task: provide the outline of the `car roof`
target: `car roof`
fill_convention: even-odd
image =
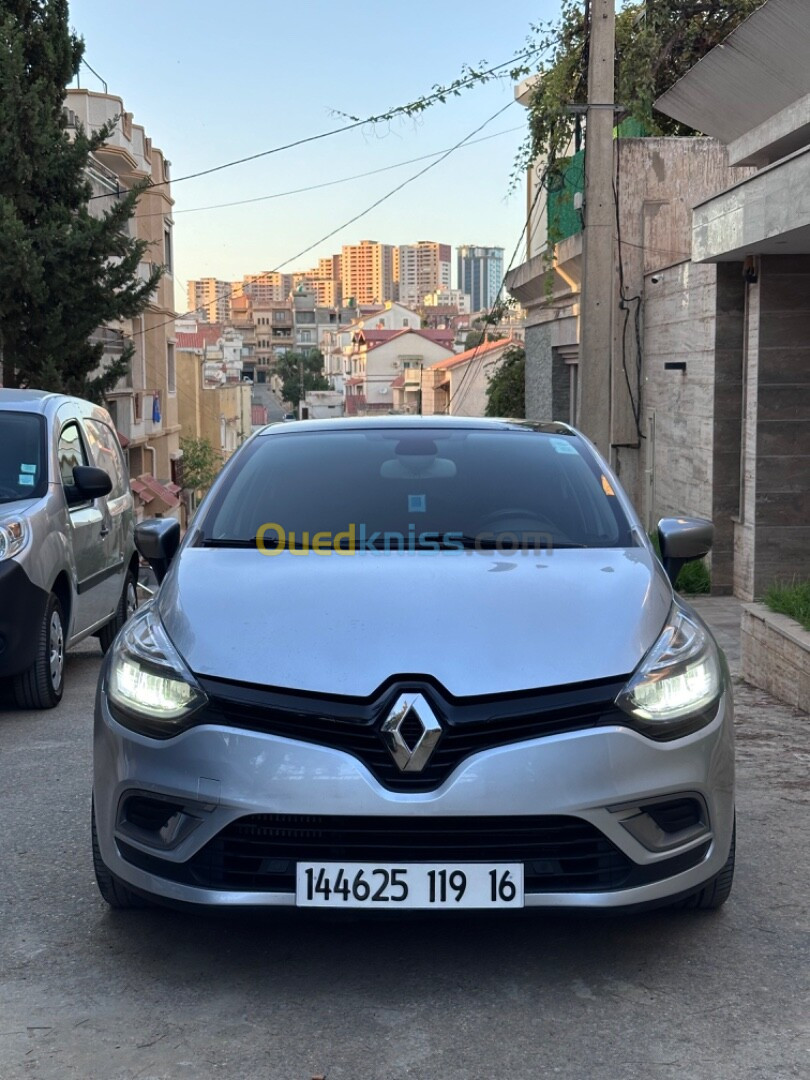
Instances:
[[[0,410],[11,410],[47,416],[53,415],[58,408],[65,404],[73,404],[75,415],[85,417],[108,417],[105,407],[74,396],[32,389],[13,389],[0,387]]]
[[[488,430],[495,431],[514,430],[535,431],[548,434],[577,435],[577,431],[568,424],[554,421],[535,421],[522,419],[439,416],[386,415],[377,417],[351,417],[298,421],[268,425],[257,433],[259,437],[269,435],[334,431],[369,430],[391,428],[425,430],[449,429]]]

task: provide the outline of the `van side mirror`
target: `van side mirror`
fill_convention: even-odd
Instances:
[[[107,496],[112,490],[112,480],[104,469],[92,466],[73,466],[73,473],[74,484],[65,488],[65,493],[69,506]]]
[[[704,557],[711,550],[714,534],[714,528],[711,521],[700,518],[662,518],[658,524],[658,536],[663,566],[673,586],[684,564]]]
[[[162,582],[176,553],[180,543],[180,525],[176,520],[169,518],[146,519],[135,526],[135,545],[141,556],[146,559],[156,576],[158,583]]]

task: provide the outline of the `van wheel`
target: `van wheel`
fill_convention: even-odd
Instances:
[[[132,572],[128,570],[126,575],[122,592],[114,617],[98,633],[98,639],[103,653],[107,652],[120,629],[136,610],[138,605],[136,579]]]
[[[60,702],[63,693],[65,657],[65,620],[60,602],[54,594],[50,594],[38,636],[35,660],[29,668],[13,678],[13,692],[17,707],[27,709],[42,709],[53,708]]]
[[[94,871],[98,889],[102,897],[111,908],[118,909],[142,909],[148,906],[147,901],[131,890],[107,868],[102,859],[98,842],[94,802],[91,808],[91,826],[92,848]]]

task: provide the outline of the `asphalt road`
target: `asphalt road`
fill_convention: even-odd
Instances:
[[[97,894],[91,865],[89,835],[92,701],[100,658],[94,642],[70,656],[64,702],[55,712],[25,714],[0,708],[0,903],[0,1077],[63,1080],[258,1078],[262,1080],[517,1080],[542,1078],[763,1080],[810,1075],[808,1016],[808,753],[810,720],[745,686],[738,687],[738,874],[732,899],[720,913],[660,912],[640,917],[415,917],[393,920],[285,915],[206,917],[164,911],[110,912]]]

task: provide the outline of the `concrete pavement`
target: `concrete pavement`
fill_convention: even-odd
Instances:
[[[756,690],[738,684],[738,874],[731,900],[719,913],[663,911],[640,917],[598,918],[559,916],[371,919],[282,915],[206,917],[164,911],[110,912],[96,892],[90,857],[89,824],[93,695],[100,659],[94,641],[69,657],[67,693],[60,709],[44,713],[0,712],[0,788],[4,821],[0,836],[0,1078],[41,1080],[309,1080],[318,1074],[332,1080],[591,1080],[776,1080],[807,1075],[809,1045],[807,1000],[810,940],[807,906],[808,742],[806,719]]]

